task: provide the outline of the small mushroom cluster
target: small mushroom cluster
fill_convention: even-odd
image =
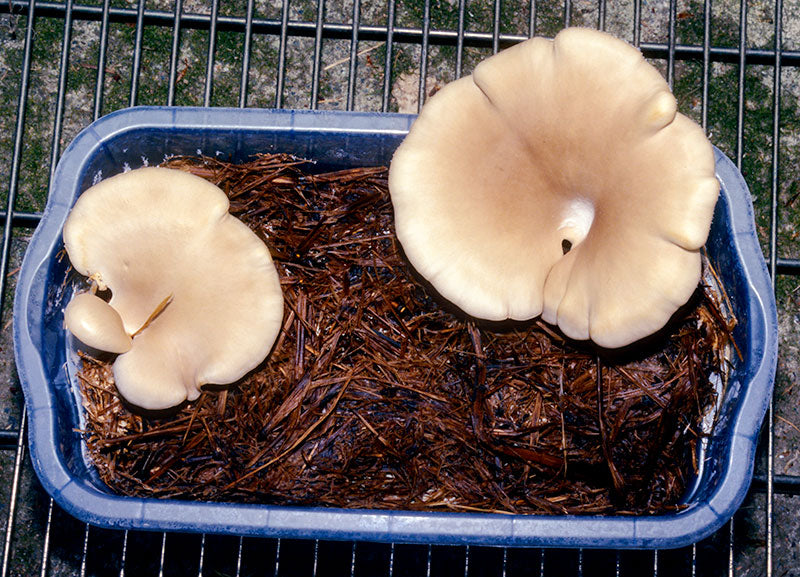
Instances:
[[[279,333],[283,316],[283,297],[276,268],[265,244],[243,223],[228,213],[229,200],[219,188],[197,176],[164,168],[142,168],[106,179],[80,195],[62,230],[65,247],[74,268],[93,282],[93,288],[112,291],[108,302],[91,291],[75,295],[64,312],[67,329],[85,345],[119,355],[113,363],[114,380],[121,395],[134,406],[159,411],[198,397],[203,384],[232,384],[258,365],[268,354]]]
[[[659,72],[634,47],[605,33],[572,27],[561,32],[552,40],[533,38],[481,62],[470,75],[443,87],[426,104],[391,162],[389,181],[398,238],[411,264],[446,298],[471,316],[491,320],[544,318],[575,340],[591,339],[602,347],[622,347],[660,330],[695,291],[701,275],[700,249],[706,241],[719,191],[713,149],[699,125],[677,112],[677,103]]]

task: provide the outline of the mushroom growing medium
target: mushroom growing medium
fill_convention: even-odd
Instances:
[[[718,193],[713,149],[699,125],[677,112],[677,103],[659,72],[648,64],[637,49],[603,32],[571,27],[552,39],[534,38],[510,48],[477,65],[473,74],[446,85],[425,106],[392,160],[389,181],[398,237],[411,264],[445,297],[471,316],[491,320],[544,318],[575,340],[591,339],[602,347],[622,347],[658,331],[693,294],[702,275],[700,250],[707,237]]]
[[[88,189],[78,199],[65,224],[62,237],[74,269],[90,278],[101,289],[110,288],[112,295],[108,303],[90,293],[77,294],[65,310],[66,326],[78,339],[97,349],[120,353],[112,367],[119,393],[131,404],[150,410],[166,409],[198,397],[203,384],[227,384],[238,380],[266,358],[280,330],[283,314],[283,298],[278,276],[267,247],[246,225],[228,213],[228,199],[219,188],[197,176],[166,168],[142,168],[109,178]]]

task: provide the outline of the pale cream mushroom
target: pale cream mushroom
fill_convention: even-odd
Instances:
[[[180,171],[161,168],[143,168],[106,179],[81,194],[65,223],[63,234],[66,250],[75,269],[93,280],[100,289],[110,288],[112,295],[107,306],[119,315],[125,334],[133,336],[131,349],[117,357],[112,368],[117,388],[126,401],[146,409],[164,409],[198,397],[203,384],[227,384],[236,381],[263,361],[269,352],[280,330],[283,314],[283,299],[278,276],[267,247],[246,225],[228,213],[229,201],[219,188],[201,178]],[[103,349],[101,340],[86,344]]]
[[[117,311],[105,301],[90,292],[83,292],[75,295],[70,301],[64,311],[65,323],[67,330],[83,343],[98,350],[114,353],[124,353],[130,350],[132,343],[132,338],[125,330],[122,320]]]
[[[560,327],[571,339],[590,339],[604,347],[622,347],[659,330],[693,294],[702,273],[699,249],[705,243],[718,194],[713,148],[698,125],[681,115],[664,79],[635,48],[603,32],[574,28],[563,31],[553,40],[535,38],[507,49],[479,64],[472,75],[448,84],[427,102],[390,164],[389,185],[395,213],[397,235],[410,262],[444,296],[468,314],[490,320],[541,318]]]

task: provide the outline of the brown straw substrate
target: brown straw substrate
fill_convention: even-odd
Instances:
[[[208,392],[173,415],[146,418],[128,411],[116,394],[109,364],[85,357],[80,377],[87,416],[85,439],[103,481],[122,494],[185,499],[360,508],[565,514],[613,513],[650,514],[674,510],[693,474],[703,415],[714,409],[714,375],[722,375],[734,321],[726,320],[724,298],[707,289],[700,293],[684,320],[641,350],[611,356],[584,343],[570,343],[541,321],[499,326],[472,322],[442,303],[409,271],[395,238],[384,168],[366,168],[313,176],[303,173],[303,161],[284,155],[262,155],[249,164],[233,165],[207,158],[177,158],[166,163],[216,182],[231,197],[231,210],[268,242],[279,271],[286,300],[284,328],[270,357],[260,368],[232,388]]]

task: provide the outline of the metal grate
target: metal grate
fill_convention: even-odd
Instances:
[[[794,513],[793,499],[800,491],[798,392],[793,389],[800,371],[800,190],[796,184],[800,111],[800,1],[672,0],[559,1],[513,0],[388,0],[365,2],[358,0],[129,0],[1,0],[0,15],[0,193],[5,199],[2,251],[0,255],[0,370],[6,383],[0,394],[0,467],[5,538],[0,576],[13,575],[571,575],[796,575],[800,521]],[[44,206],[48,182],[65,143],[94,118],[132,104],[177,104],[413,111],[438,86],[469,72],[481,58],[536,33],[551,36],[567,25],[598,26],[634,43],[662,70],[685,112],[697,120],[743,171],[755,196],[757,222],[778,299],[781,341],[777,391],[767,417],[754,485],[744,507],[724,529],[703,542],[676,551],[620,551],[511,549],[279,540],[104,530],[82,524],[62,512],[41,490],[26,459],[26,415],[13,370],[10,301],[16,266]]]

